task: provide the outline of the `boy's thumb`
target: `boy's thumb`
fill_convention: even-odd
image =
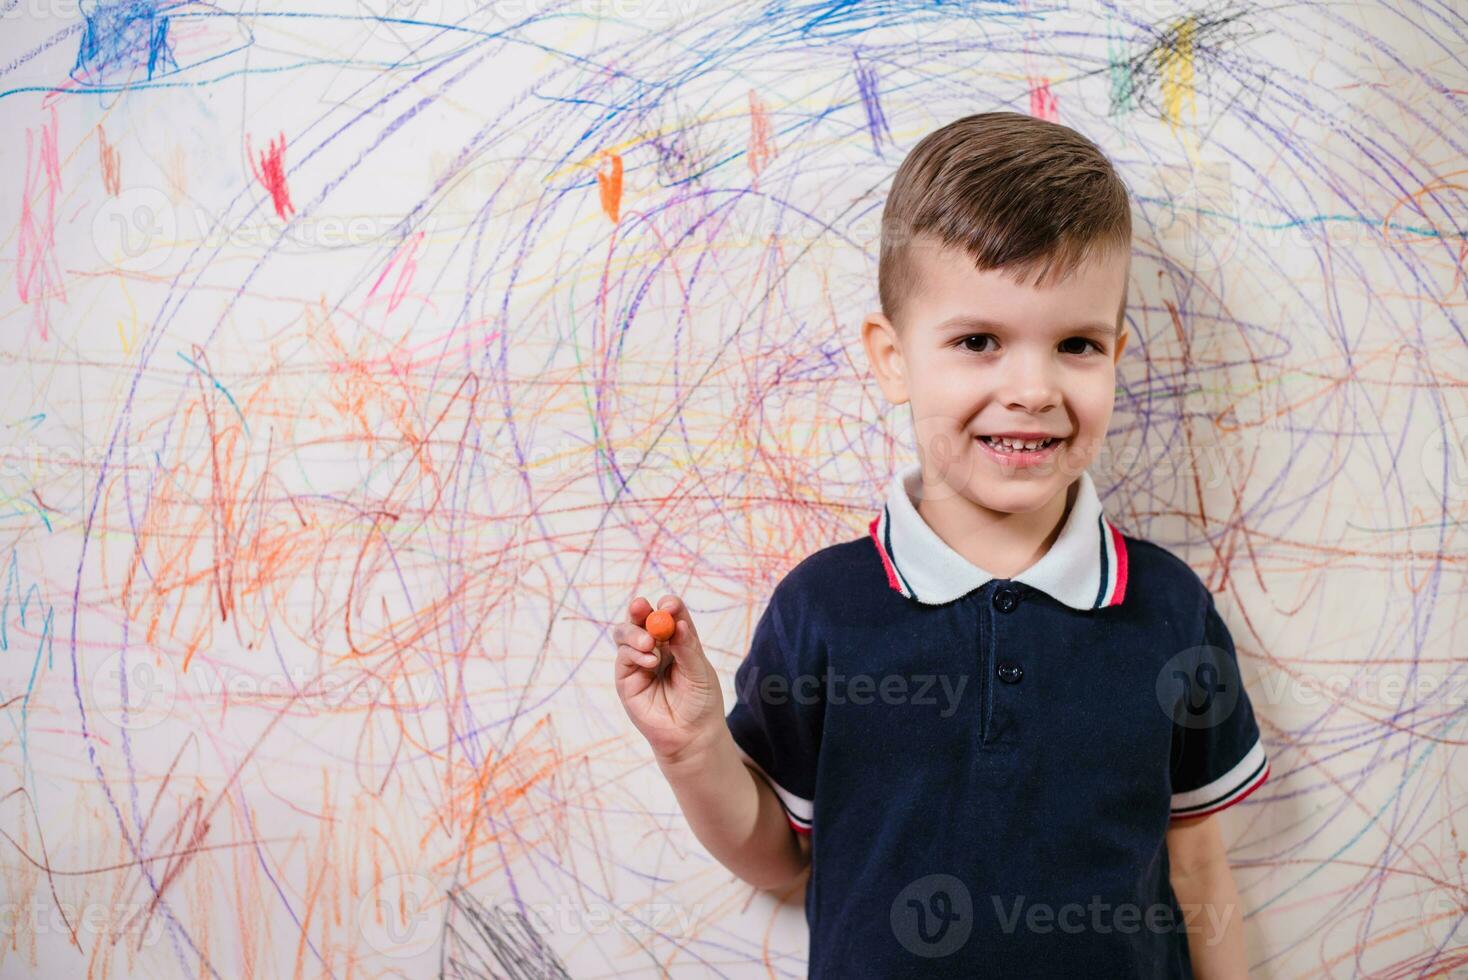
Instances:
[[[686,666],[703,665],[711,666],[704,652],[696,631],[689,621],[680,617],[675,620],[675,633],[673,639],[668,644],[675,657]]]
[[[674,622],[674,635],[666,644],[670,652],[686,667],[703,666],[712,672],[712,666],[705,654],[690,612],[680,596],[671,594],[661,597],[657,609],[672,615]]]
[[[679,653],[699,654],[701,652],[696,632],[688,621],[682,618],[676,618],[674,622],[674,635],[670,641],[670,645],[674,646]]]

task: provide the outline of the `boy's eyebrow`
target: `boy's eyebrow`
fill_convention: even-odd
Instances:
[[[939,332],[958,328],[976,330],[1003,329],[1007,326],[1004,323],[980,316],[960,314],[949,318],[938,325]],[[1118,334],[1118,323],[1106,321],[1089,321],[1066,328],[1074,331],[1098,333],[1113,337]]]

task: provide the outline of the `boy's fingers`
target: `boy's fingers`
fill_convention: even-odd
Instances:
[[[700,652],[698,635],[687,607],[678,595],[666,594],[660,598],[656,608],[671,615],[674,619],[675,633],[666,644],[670,654],[674,645],[696,657]],[[655,609],[643,596],[636,596],[628,606],[629,621],[620,632],[614,633],[619,642],[627,643],[639,649],[645,644],[645,652],[654,652],[657,645],[645,627],[647,616]]]
[[[674,636],[663,645],[675,659],[686,667],[696,669],[705,666],[711,667],[687,610],[683,609],[676,613],[672,608],[663,607],[674,616]]]
[[[651,648],[651,636],[643,629],[628,623],[619,623],[614,625],[612,633],[614,642],[620,645],[626,645],[641,650],[647,650]]]
[[[640,628],[645,621],[646,617],[653,609],[651,603],[645,598],[637,595],[628,606],[629,621]]]
[[[675,620],[684,622],[687,626],[690,639],[697,638],[697,631],[694,625],[690,614],[686,606],[678,596],[672,595],[665,595],[659,599],[658,608],[671,614]]]
[[[658,653],[640,650],[623,644],[617,647],[618,660],[623,663],[642,668],[656,667],[661,657]]]
[[[621,644],[617,649],[617,654],[615,660],[616,672],[619,677],[638,671],[656,671],[663,659],[661,653],[641,651]]]

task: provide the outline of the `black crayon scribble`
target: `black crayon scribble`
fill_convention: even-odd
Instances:
[[[1253,5],[1238,3],[1212,9],[1202,9],[1170,17],[1158,23],[1142,25],[1137,35],[1127,45],[1129,52],[1113,58],[1113,84],[1110,96],[1110,115],[1136,111],[1171,121],[1163,82],[1185,64],[1193,77],[1192,87],[1223,104],[1234,102],[1242,92],[1252,91],[1259,95],[1266,87],[1251,61],[1238,53],[1245,40],[1262,34]]]
[[[446,927],[442,976],[448,978],[493,978],[500,980],[570,980],[570,976],[559,959],[520,910],[486,906],[461,886],[453,886],[448,893],[450,906]]]

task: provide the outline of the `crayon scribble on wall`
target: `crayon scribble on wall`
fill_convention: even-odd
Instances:
[[[803,908],[736,882],[695,841],[611,688],[609,624],[633,594],[685,596],[716,666],[730,679],[771,588],[806,553],[863,533],[888,474],[913,454],[908,416],[880,400],[856,336],[874,302],[879,219],[891,171],[921,135],[965,113],[1010,108],[1077,127],[1112,155],[1135,197],[1130,327],[1108,447],[1093,470],[1120,527],[1172,547],[1208,581],[1236,639],[1272,758],[1272,780],[1225,820],[1257,976],[1452,976],[1468,962],[1463,601],[1467,549],[1468,18],[1452,5],[704,3],[463,5],[430,3],[255,8],[88,0],[77,9],[23,3],[0,14],[0,324],[0,685],[0,973],[91,976],[804,976]]]

